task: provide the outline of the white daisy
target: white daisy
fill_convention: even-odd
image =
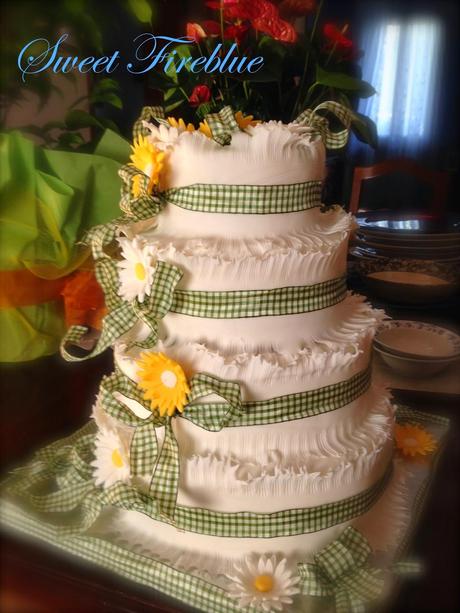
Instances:
[[[143,125],[150,131],[149,140],[153,145],[154,143],[156,149],[163,151],[173,148],[177,141],[180,135],[180,131],[177,127],[167,126],[163,124],[156,126],[144,120]]]
[[[155,269],[155,263],[151,248],[143,241],[139,237],[132,240],[120,238],[119,242],[122,249],[123,260],[118,263],[120,283],[119,294],[123,299],[130,301],[136,298],[142,303],[146,295],[150,295]]]
[[[284,557],[278,562],[276,555],[268,556],[264,555],[260,556],[253,554],[245,559],[241,565],[235,565],[236,575],[226,575],[232,582],[228,590],[231,596],[238,600],[238,605],[243,608],[250,606],[264,612],[281,611],[286,604],[292,604],[292,596],[300,592],[298,587],[299,577],[287,568],[287,561]]]
[[[97,486],[101,485],[108,487],[119,481],[128,481],[130,476],[129,461],[129,453],[127,447],[115,432],[105,429],[100,429],[96,437],[95,460],[90,464],[95,468],[94,472],[95,482]]]

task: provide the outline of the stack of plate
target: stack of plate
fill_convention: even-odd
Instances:
[[[455,362],[460,358],[460,336],[448,329],[428,323],[405,320],[391,320],[383,323],[377,331],[374,340],[374,348],[386,364],[403,375],[415,377],[423,377],[430,376],[439,372]]]
[[[446,298],[456,292],[460,283],[460,216],[451,216],[444,219],[442,223],[429,216],[404,214],[376,211],[357,214],[358,227],[353,240],[351,252],[356,259],[356,268],[372,290],[383,298],[400,303],[419,303],[428,301],[433,302]]]

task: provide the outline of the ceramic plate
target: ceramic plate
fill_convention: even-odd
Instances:
[[[388,211],[371,211],[358,213],[356,218],[361,230],[369,233],[373,233],[390,236],[400,235],[409,238],[414,237],[418,239],[425,237],[431,240],[443,240],[451,238],[456,234],[460,234],[460,215],[451,215],[440,221],[429,215],[404,214],[400,214]]]
[[[432,361],[437,360],[453,360],[460,357],[460,336],[448,329],[424,322],[404,320],[385,321],[378,329],[375,338],[375,346],[396,356]]]

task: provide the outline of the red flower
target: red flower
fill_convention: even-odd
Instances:
[[[220,24],[216,21],[210,20],[206,20],[202,22],[202,26],[205,31],[207,37],[208,36],[219,36],[221,31],[220,30]]]
[[[186,24],[186,36],[189,38],[194,40],[194,42],[198,42],[206,36],[206,32],[201,25],[197,23],[192,23],[190,22]]]
[[[249,29],[250,26],[239,23],[234,23],[234,24],[227,26],[224,32],[224,38],[234,40],[239,44],[242,42],[246,33]]]
[[[236,3],[233,3],[225,9],[224,14],[226,19],[231,20],[248,20],[253,28],[263,33],[267,34],[276,40],[283,42],[295,42],[297,39],[297,34],[293,26],[288,22],[281,19],[277,8],[269,0],[240,0]]]
[[[192,107],[196,107],[203,103],[205,103],[209,101],[211,97],[211,92],[208,86],[204,85],[197,85],[193,90],[189,98],[189,102]]]
[[[315,10],[316,6],[316,0],[281,0],[281,2],[277,1],[278,9],[282,17],[298,17],[303,16]]]
[[[347,25],[343,29],[339,29],[335,24],[330,23],[326,23],[323,28],[323,33],[325,37],[329,40],[329,46],[335,46],[339,49],[350,50],[353,46],[353,41],[344,35],[347,29]]]
[[[206,6],[214,10],[220,10],[222,4],[224,9],[228,8],[228,7],[239,3],[239,0],[222,0],[222,2],[218,0],[216,1],[211,1],[211,0],[206,2]]]

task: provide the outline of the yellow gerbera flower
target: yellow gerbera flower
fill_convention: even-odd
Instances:
[[[160,176],[164,168],[165,156],[165,152],[157,150],[155,146],[144,136],[140,135],[135,141],[133,146],[131,147],[133,152],[130,158],[132,165],[140,170],[150,178],[148,189],[149,194],[152,190],[154,185],[158,185],[160,181]]]
[[[429,432],[417,426],[409,424],[400,425],[398,423],[395,427],[395,437],[396,447],[400,450],[403,455],[414,457],[418,455],[426,455],[436,450],[437,442]]]
[[[140,196],[142,185],[142,175],[138,174],[137,174],[133,176],[131,185],[132,189],[132,194],[134,198],[136,198]]]
[[[203,120],[199,125],[199,131],[209,138],[212,138],[212,132],[211,128],[206,120]]]
[[[259,121],[261,120],[254,120],[254,119],[253,115],[249,115],[245,116],[241,111],[237,111],[234,116],[236,121],[238,125],[241,130],[245,130],[248,126],[254,126],[261,122]]]
[[[177,128],[180,132],[184,132],[186,131],[191,132],[195,131],[195,126],[191,123],[185,124],[184,120],[181,117],[178,121],[176,118],[172,117],[168,117],[167,120],[170,125],[171,126]]]
[[[176,410],[182,413],[187,402],[187,397],[190,391],[183,369],[179,364],[162,353],[148,352],[143,352],[137,362],[140,368],[137,374],[139,378],[138,386],[144,391],[144,398],[150,401],[152,410],[158,410],[161,416],[167,415],[172,416]]]

